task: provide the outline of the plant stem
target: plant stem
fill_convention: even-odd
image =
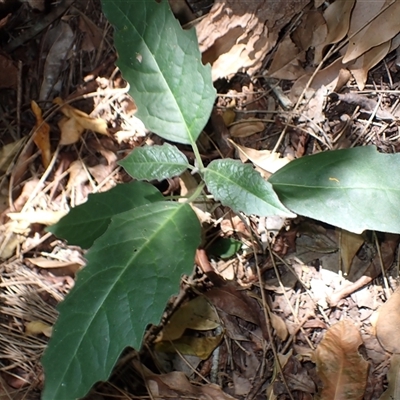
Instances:
[[[199,197],[205,186],[205,185],[202,181],[198,186],[195,191],[187,200],[188,203],[193,202]]]
[[[201,171],[204,169],[204,164],[203,164],[199,150],[195,141],[192,141],[191,145],[194,153],[198,169]]]

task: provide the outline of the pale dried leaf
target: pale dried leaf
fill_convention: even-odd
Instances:
[[[61,133],[61,136],[59,144],[62,145],[68,145],[76,143],[79,140],[85,129],[80,124],[77,120],[73,118],[63,117],[58,123],[59,128]]]
[[[351,12],[354,6],[355,0],[337,0],[330,4],[323,14],[327,24],[328,28],[328,33],[323,45],[327,45],[333,43],[337,43],[345,37],[349,29]]]
[[[20,150],[25,142],[25,138],[21,138],[21,139],[3,146],[0,150],[0,172],[6,172],[15,156]]]
[[[229,129],[229,131],[232,137],[247,137],[257,133],[262,132],[265,128],[265,126],[263,122],[259,121],[248,121],[244,120],[232,125]]]
[[[293,80],[298,78],[303,75],[305,71],[301,63],[305,63],[305,52],[296,46],[296,45],[288,35],[279,45],[272,62],[268,73],[270,77],[278,79]]]
[[[345,55],[343,59],[343,63],[347,63],[355,59],[369,50],[374,47],[389,41],[397,35],[400,31],[400,20],[398,17],[400,14],[400,1],[395,1],[378,15],[366,26],[353,36],[350,41]],[[363,2],[365,4],[369,4],[367,3]]]
[[[229,142],[238,150],[241,161],[245,162],[249,159],[254,165],[271,174],[275,172],[291,161],[288,157],[281,158],[280,153],[273,153],[268,150],[257,150],[240,145],[229,139]]]
[[[36,223],[42,224],[47,226],[52,225],[58,222],[61,218],[67,214],[67,211],[59,211],[41,210],[32,211],[19,213],[8,213],[7,215],[11,220],[16,221],[25,222],[29,224]]]
[[[363,343],[359,331],[350,320],[342,320],[330,328],[326,333],[323,340],[319,344],[315,352],[314,360],[317,365],[318,376],[322,380],[323,385],[320,400],[343,400],[347,399],[358,400],[363,400],[367,382],[368,370],[369,365],[358,352],[359,346]]]
[[[271,324],[274,329],[277,336],[284,342],[287,338],[289,333],[285,323],[283,319],[277,315],[273,313],[270,313]]]
[[[367,81],[368,74],[369,70],[381,61],[388,53],[390,49],[391,41],[387,41],[389,42],[384,43],[369,50],[359,57],[348,67],[350,71],[354,77],[360,90],[363,90]]]
[[[342,263],[342,271],[346,277],[350,271],[351,265],[356,254],[364,242],[364,239],[362,235],[347,231],[343,229],[337,228],[339,231],[340,243],[339,241],[340,248],[340,252]]]
[[[179,339],[183,334],[186,329],[190,329],[198,331],[205,331],[215,329],[220,325],[219,320],[214,307],[202,296],[198,296],[181,306],[172,316],[156,340],[156,342],[174,340]]]
[[[42,334],[46,336],[47,337],[51,337],[52,331],[52,326],[49,325],[41,321],[32,321],[25,324],[25,334],[27,335],[36,336]]]
[[[99,134],[108,135],[107,126],[106,121],[100,118],[94,118],[90,116],[84,112],[73,107],[68,104],[64,104],[63,100],[61,98],[57,98],[52,101],[61,106],[60,110],[66,117],[75,119],[81,126],[85,129],[91,130]]]
[[[31,103],[31,108],[34,114],[36,119],[35,128],[33,139],[34,142],[39,149],[41,153],[43,167],[47,168],[51,161],[51,156],[50,133],[50,125],[44,121],[42,115],[42,111],[36,102],[32,100]]]
[[[376,335],[380,343],[385,350],[392,353],[400,353],[400,344],[398,338],[398,333],[400,329],[400,291],[398,288],[383,306],[380,307],[378,319],[376,325]]]

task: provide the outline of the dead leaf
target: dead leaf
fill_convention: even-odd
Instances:
[[[0,72],[1,70],[0,79],[0,88],[16,88],[18,80],[18,68],[14,64],[14,62],[10,58],[3,54],[0,54]]]
[[[358,400],[363,400],[367,382],[369,363],[365,361],[358,351],[359,346],[363,343],[359,332],[355,325],[349,320],[342,320],[329,329],[315,351],[314,360],[317,365],[317,373],[323,384],[320,400],[343,400],[347,399]]]
[[[385,350],[392,353],[400,353],[400,344],[398,338],[398,334],[400,327],[400,289],[397,289],[383,306],[380,307],[378,319],[376,323],[376,335],[380,343]]]
[[[262,132],[265,128],[265,126],[263,122],[259,121],[251,121],[243,120],[237,123],[236,123],[229,128],[229,131],[232,137],[247,137],[257,133]]]
[[[369,23],[351,38],[345,55],[343,58],[343,63],[347,63],[355,59],[369,50],[374,47],[389,41],[397,35],[400,31],[400,20],[397,15],[400,15],[400,1],[395,1],[373,18],[370,23]],[[363,8],[365,8],[369,2],[363,2]]]
[[[361,90],[363,90],[367,81],[368,74],[369,70],[379,63],[388,53],[391,45],[391,41],[387,41],[389,42],[384,43],[369,50],[359,57],[348,67],[355,79],[358,87]]]
[[[204,296],[198,296],[183,305],[173,314],[165,327],[157,338],[155,342],[175,340],[180,338],[186,329],[190,329],[199,331],[203,331],[216,329],[220,325],[219,320],[214,308],[210,304]]]
[[[271,312],[270,314],[271,324],[274,329],[277,336],[284,342],[287,338],[289,333],[285,323],[283,319],[277,315]]]
[[[89,116],[88,114],[73,107],[68,104],[64,104],[63,100],[58,97],[53,100],[54,103],[61,106],[60,111],[67,117],[74,120],[85,129],[94,131],[94,132],[108,136],[107,124],[106,121],[100,118],[94,118]],[[63,131],[61,134],[63,135]]]
[[[343,229],[337,228],[337,230],[340,239],[339,242],[340,253],[342,262],[342,270],[345,276],[349,274],[352,262],[356,254],[364,242],[364,239],[362,235],[347,231]]]
[[[24,144],[25,142],[25,138],[21,138],[21,139],[3,146],[0,150],[0,172],[6,172],[14,158],[20,150]]]
[[[56,223],[64,216],[69,212],[65,211],[40,210],[34,211],[19,213],[8,213],[7,215],[11,220],[16,221],[23,221],[29,224],[37,223],[42,224],[48,226],[52,225]]]
[[[80,31],[84,34],[83,39],[81,45],[81,49],[88,52],[93,51],[99,49],[102,39],[102,32],[97,25],[93,23],[93,21],[88,18],[85,14],[81,13],[79,17],[79,26]]]
[[[53,43],[52,43],[50,48],[46,53],[46,58],[43,71],[41,75],[44,78],[40,89],[39,98],[42,101],[47,100],[52,91],[59,84],[60,86],[60,78],[62,70],[65,65],[66,60],[70,57],[70,53],[74,42],[74,32],[68,23],[61,20],[59,23],[54,25],[47,37],[54,37]]]
[[[228,139],[231,144],[239,151],[239,156],[242,162],[249,160],[256,166],[269,173],[270,174],[274,173],[281,168],[291,161],[288,157],[281,158],[281,155],[278,153],[273,153],[268,150],[257,150],[240,145],[229,139]]]
[[[50,133],[50,127],[48,123],[44,121],[42,115],[42,111],[36,102],[32,100],[31,103],[31,108],[36,118],[35,131],[33,138],[34,142],[41,152],[43,167],[47,168],[51,161],[51,156]]]
[[[76,143],[79,140],[85,129],[83,127],[76,119],[72,118],[62,117],[58,124],[61,134],[59,145],[68,145]]]
[[[391,400],[400,399],[400,354],[393,354],[390,360],[390,368],[387,374],[388,383],[388,387],[386,391],[382,394],[379,400]]]
[[[269,77],[279,79],[294,80],[304,75],[305,71],[301,64],[305,62],[305,51],[297,47],[296,45],[288,35],[279,45],[277,49],[268,72]]]
[[[156,343],[155,350],[159,352],[171,353],[175,353],[178,351],[184,355],[189,355],[198,357],[202,360],[206,360],[210,357],[213,352],[220,344],[223,338],[224,334],[220,334],[216,336],[202,336],[200,337],[184,335],[178,339],[171,341],[164,341]]]
[[[25,324],[25,334],[27,335],[36,336],[42,334],[49,338],[50,336],[51,338],[52,330],[52,326],[49,325],[41,321],[32,321]]]

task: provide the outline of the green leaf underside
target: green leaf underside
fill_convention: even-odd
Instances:
[[[210,65],[203,66],[194,28],[184,32],[170,10],[168,0],[162,0],[160,4],[153,0],[128,1],[124,0],[102,0],[103,10],[111,24],[115,27],[114,39],[119,56],[117,64],[131,88],[130,92],[138,108],[136,116],[142,120],[146,127],[165,139],[180,143],[191,144],[195,141],[209,118],[215,97],[215,91],[212,84]]]
[[[119,356],[125,347],[130,346],[139,349],[146,326],[151,323],[158,324],[169,297],[178,291],[180,276],[191,272],[196,249],[200,242],[200,226],[196,216],[188,204],[161,202],[145,205],[118,215],[113,218],[105,234],[98,239],[87,254],[88,265],[79,273],[76,284],[64,302],[59,305],[60,316],[56,324],[48,347],[42,360],[46,376],[46,381],[42,399],[47,400],[61,399],[66,400],[80,398],[86,394],[95,382],[107,379]]]
[[[147,183],[141,182],[132,182],[134,183],[121,184],[103,193],[90,194],[87,201],[83,204],[71,209],[69,213],[56,224],[46,229],[56,236],[67,240],[69,245],[77,245],[85,249],[90,247],[96,239],[102,235],[106,230],[111,220],[111,217],[115,215],[145,204],[163,200],[162,194],[153,186]]]
[[[269,180],[280,199],[287,207],[296,213],[328,223],[356,233],[360,233],[367,229],[400,234],[400,154],[379,154],[374,146],[369,146],[349,149],[325,152],[309,156],[293,161],[272,175]]]
[[[135,148],[126,158],[119,163],[132,177],[141,180],[161,180],[177,176],[183,173],[190,165],[185,155],[175,147],[167,143],[162,146],[148,146]]]
[[[241,163],[240,161],[228,159],[212,161],[204,171],[204,179],[209,190],[215,198],[225,205],[230,207],[236,212],[243,212],[246,214],[254,214],[262,216],[267,216],[278,215],[284,217],[296,217],[292,213],[283,206],[272,188],[271,184],[264,180],[259,173],[254,170],[251,165]]]
[[[232,238],[219,238],[214,242],[212,243],[210,247],[207,248],[207,253],[211,255],[220,257],[223,259],[227,259],[235,255],[242,247],[243,243]]]

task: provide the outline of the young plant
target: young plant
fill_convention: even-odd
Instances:
[[[167,1],[144,0],[132,2],[121,0],[103,0],[103,11],[115,28],[115,45],[119,55],[118,66],[131,87],[130,91],[138,107],[138,115],[149,129],[168,141],[192,146],[196,161],[196,170],[203,181],[195,195],[184,203],[165,200],[158,190],[141,180],[160,180],[179,175],[188,169],[195,169],[177,147],[169,144],[135,149],[121,164],[136,181],[118,186],[105,193],[90,195],[86,203],[73,209],[57,224],[50,228],[51,232],[73,244],[90,249],[87,254],[87,266],[79,273],[74,287],[59,307],[60,314],[42,361],[45,371],[45,386],[42,396],[43,400],[61,399],[65,400],[83,397],[97,381],[107,380],[120,354],[127,347],[140,348],[146,326],[159,323],[167,301],[178,289],[181,275],[192,272],[195,252],[200,243],[200,223],[189,205],[205,186],[215,199],[236,212],[266,216],[294,217],[297,212],[357,232],[368,228],[399,233],[400,214],[395,204],[400,204],[400,175],[386,174],[389,168],[400,167],[399,157],[380,154],[370,147],[317,154],[294,161],[274,174],[267,182],[249,165],[230,159],[215,160],[205,167],[195,142],[210,116],[215,97],[209,66],[203,66],[194,30],[183,31],[171,12]]]

